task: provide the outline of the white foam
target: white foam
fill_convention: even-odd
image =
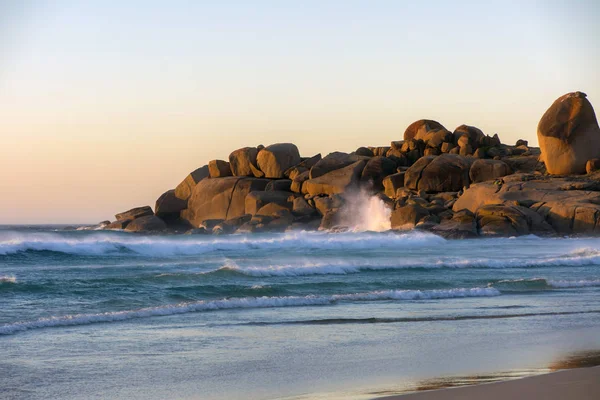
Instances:
[[[76,235],[61,233],[32,233],[24,234],[13,231],[10,235],[5,233],[0,237],[0,256],[29,250],[62,252],[67,254],[88,255],[100,255],[119,254],[125,251],[140,255],[154,256],[197,255],[217,250],[230,251],[240,250],[273,249],[352,249],[405,248],[424,247],[444,243],[444,239],[428,233],[412,232],[403,234],[385,233],[350,233],[333,234],[322,232],[291,232],[283,234],[266,236],[254,235],[234,235],[222,238],[204,237],[195,237],[191,235],[147,236],[110,232],[80,232]]]
[[[216,270],[207,271],[202,274],[208,274],[220,271],[232,271],[249,276],[258,277],[329,275],[339,275],[352,274],[369,271],[423,268],[428,269],[451,268],[538,268],[558,266],[569,266],[600,265],[600,252],[587,250],[583,256],[581,249],[564,256],[558,257],[544,257],[536,259],[528,258],[495,259],[483,258],[477,258],[473,259],[465,258],[458,259],[449,257],[445,259],[433,258],[428,259],[426,255],[417,260],[412,257],[403,258],[399,257],[389,258],[365,259],[333,259],[321,261],[314,261],[314,259],[297,259],[293,262],[283,264],[261,265],[239,265],[230,260],[224,265]]]
[[[262,297],[231,298],[218,300],[202,301],[124,311],[89,314],[68,315],[59,317],[42,318],[37,320],[12,323],[0,326],[0,334],[7,335],[22,331],[51,327],[70,326],[112,322],[144,318],[188,313],[193,312],[232,309],[259,308],[292,307],[327,305],[342,301],[418,300],[497,296],[501,293],[495,288],[458,288],[454,289],[432,290],[393,290],[325,296],[310,295],[306,296]]]
[[[12,276],[5,275],[7,276],[1,276],[0,274],[0,283],[15,283],[17,282],[16,277]]]
[[[593,287],[600,286],[600,279],[596,280],[551,280],[547,281],[549,286],[557,288],[574,288]]]

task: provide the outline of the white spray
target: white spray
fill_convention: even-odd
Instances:
[[[391,226],[390,218],[391,216],[391,209],[386,203],[377,196],[373,196],[363,189],[356,192],[348,193],[344,196],[345,203],[341,210],[341,225],[346,226],[354,231],[374,231],[378,232],[390,230]]]

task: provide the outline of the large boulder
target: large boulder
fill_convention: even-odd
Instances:
[[[552,227],[546,222],[542,216],[529,208],[515,205],[486,205],[477,209],[477,217],[480,234],[486,236],[513,236],[524,235],[532,233],[537,234],[546,234],[553,233]]]
[[[365,166],[365,161],[361,160],[347,166],[343,168],[332,171],[316,178],[305,181],[303,185],[303,191],[313,196],[321,194],[329,195],[338,193],[342,193],[357,185],[360,179],[361,174]]]
[[[405,178],[405,186],[410,189],[415,190],[423,190],[427,192],[447,192],[458,191],[470,184],[469,174],[469,170],[471,166],[471,160],[462,156],[450,154],[443,154],[439,156],[427,156],[420,159],[406,171]]]
[[[424,218],[430,215],[429,211],[425,208],[417,204],[406,204],[406,205],[398,207],[393,210],[391,214],[391,229],[409,229],[414,228],[416,224]]]
[[[121,213],[116,214],[115,217],[117,221],[126,220],[132,220],[138,218],[142,218],[140,217],[155,215],[150,206],[143,206],[141,207],[137,207]]]
[[[393,174],[389,175],[383,180],[384,192],[386,196],[392,199],[396,198],[397,194],[397,190],[404,187],[405,177],[405,172],[400,172]]]
[[[155,215],[163,219],[175,219],[179,218],[180,212],[187,208],[187,201],[178,198],[175,194],[175,190],[169,190],[161,195],[156,201],[155,208]]]
[[[512,173],[511,168],[505,162],[500,160],[478,159],[472,163],[469,173],[469,176],[472,183],[476,183],[485,181],[494,180],[503,177]]]
[[[274,203],[291,210],[293,206],[292,202],[294,197],[293,193],[282,191],[255,191],[250,193],[246,196],[245,203],[245,213],[247,214],[254,215],[263,207],[268,204]]]
[[[156,216],[152,215],[147,216],[139,217],[130,222],[125,228],[126,231],[137,232],[159,232],[165,230],[167,226],[164,221],[160,218]]]
[[[186,220],[195,227],[200,226],[203,221],[215,219],[226,220],[239,217],[245,214],[245,201],[248,194],[253,191],[263,191],[270,180],[257,178],[243,177],[224,177],[226,178],[207,179],[200,182],[195,188],[188,202],[188,208],[181,213],[182,218]]]
[[[467,210],[463,210],[453,214],[451,218],[444,220],[438,225],[436,225],[431,228],[431,232],[449,239],[458,239],[473,238],[478,236],[477,223],[474,214]]]
[[[346,153],[340,152],[334,152],[329,154],[314,164],[314,165],[310,170],[310,179],[316,178],[326,174],[332,171],[343,168],[357,161],[364,156],[351,155]]]
[[[261,177],[261,172],[258,168],[257,161],[258,149],[254,147],[245,147],[233,151],[229,156],[230,168],[233,176],[256,176]]]
[[[586,172],[586,162],[591,159],[600,157],[600,130],[593,107],[583,92],[573,92],[562,96],[556,100],[544,114],[538,124],[537,133],[539,143],[541,150],[541,159],[546,165],[549,174],[582,174]]]
[[[204,179],[208,178],[210,175],[208,164],[195,170],[188,175],[175,189],[175,196],[180,199],[187,201],[191,195],[194,188],[197,184]]]
[[[290,187],[291,192],[300,193],[302,192],[303,183],[308,180],[310,175],[310,171],[306,171],[302,172],[297,175],[293,178]]]
[[[273,178],[277,179],[285,177],[285,171],[301,162],[300,155],[297,146],[291,143],[278,143],[266,147],[259,152],[257,158],[257,162],[260,169],[265,175],[266,178]]]
[[[211,160],[208,165],[210,176],[212,178],[218,178],[223,177],[232,176],[231,170],[230,163],[223,160]]]
[[[434,130],[445,129],[443,125],[436,121],[423,119],[414,122],[405,129],[404,136],[405,141],[413,139],[420,139],[427,134],[428,131]]]
[[[383,183],[384,178],[396,172],[397,163],[386,157],[380,156],[374,156],[366,164],[362,172],[361,181],[365,183],[371,183],[374,189],[378,191],[383,189]]]

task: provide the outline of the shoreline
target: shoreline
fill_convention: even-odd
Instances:
[[[504,400],[508,398],[517,399],[535,399],[558,400],[564,399],[593,400],[600,398],[600,366],[593,366],[559,370],[538,375],[487,383],[480,383],[469,385],[448,386],[436,389],[432,387],[419,389],[415,392],[372,398],[374,400],[467,400],[473,399]]]

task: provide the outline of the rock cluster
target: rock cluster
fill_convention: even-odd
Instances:
[[[461,125],[451,132],[436,120],[418,120],[405,129],[403,140],[392,141],[389,146],[361,147],[350,153],[336,152],[324,156],[302,157],[296,145],[289,143],[240,148],[230,153],[228,161],[214,160],[190,173],[176,188],[167,191],[157,199],[154,211],[148,206],[136,208],[116,215],[116,221],[106,225],[104,229],[122,229],[130,231],[185,231],[190,234],[282,231],[293,229],[343,229],[352,209],[347,206],[349,194],[361,191],[377,197],[391,212],[391,229],[422,229],[450,238],[464,238],[482,236],[508,236],[530,234],[564,234],[600,232],[600,171],[600,133],[593,109],[583,93],[577,92],[560,97],[543,116],[538,128],[541,149],[528,146],[528,141],[520,140],[514,145],[502,144],[497,134],[490,136],[473,126]],[[588,175],[553,177],[547,173],[580,174],[587,171]]]

